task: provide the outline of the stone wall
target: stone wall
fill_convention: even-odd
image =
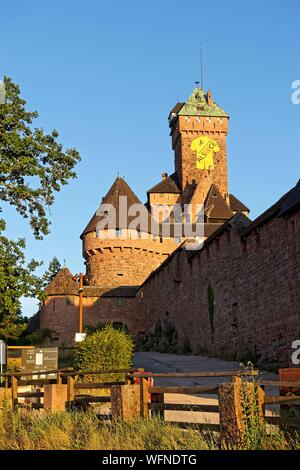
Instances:
[[[175,169],[180,181],[183,192],[183,202],[187,203],[197,184],[200,183],[206,196],[211,184],[215,184],[224,196],[228,193],[227,159],[226,144],[226,138],[228,131],[228,118],[221,118],[213,117],[209,118],[203,117],[195,117],[179,116],[175,127],[172,132],[172,147],[175,152]],[[201,135],[205,135],[215,140],[219,144],[220,151],[214,154],[214,170],[204,170],[200,171],[196,167],[196,153],[191,150],[192,141]]]
[[[139,306],[136,297],[83,297],[83,326],[95,327],[112,321],[124,324],[132,334],[138,335],[145,331],[145,326],[144,317],[140,315]],[[75,333],[78,332],[79,320],[79,297],[74,295],[65,296],[50,296],[45,300],[40,312],[40,328],[51,330],[52,345],[71,345],[74,343]]]
[[[84,236],[83,243],[83,251],[86,261],[86,272],[89,286],[98,286],[110,288],[120,286],[134,286],[142,284],[152,271],[156,269],[178,246],[172,239],[135,239],[127,239],[103,240],[96,237],[96,232],[90,232]]]
[[[146,281],[137,294],[141,307],[144,311],[149,339],[157,342],[158,334],[167,331],[172,348],[176,342],[177,349],[197,353],[204,352],[224,358],[245,359],[257,358],[262,363],[288,365],[292,342],[300,337],[300,210],[289,217],[281,218],[273,217],[241,237],[230,223],[219,234],[208,239],[202,250],[192,254],[183,249],[176,252]],[[169,338],[161,338],[165,343]]]

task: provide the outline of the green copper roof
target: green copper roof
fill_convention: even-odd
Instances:
[[[218,105],[212,100],[210,107],[208,104],[208,97],[201,88],[197,86],[194,90],[192,94],[184,105],[183,105],[177,115],[186,116],[205,116],[226,117],[230,116]]]

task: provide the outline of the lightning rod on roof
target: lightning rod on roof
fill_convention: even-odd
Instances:
[[[200,44],[200,79],[201,87],[203,90],[203,54],[202,41]]]

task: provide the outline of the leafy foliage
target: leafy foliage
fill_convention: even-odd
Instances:
[[[16,242],[7,239],[6,237],[0,236],[0,332],[0,337],[6,340],[18,338],[22,332],[26,329],[26,323],[22,320],[20,306],[21,308],[20,299],[23,296],[35,296],[39,295],[40,289],[40,282],[38,277],[31,273],[41,264],[33,260],[26,265],[25,256],[22,250],[25,248],[25,241],[21,239]]]
[[[57,257],[52,257],[54,258],[50,261],[48,269],[44,274],[42,278],[42,284],[44,288],[48,286],[48,285],[54,278],[61,268],[61,264],[58,259]]]
[[[21,312],[21,297],[34,297],[41,300],[44,298],[44,288],[51,276],[53,276],[55,270],[58,266],[55,261],[51,261],[48,269],[45,274],[41,277],[35,274],[35,269],[43,264],[32,259],[29,263],[26,263],[25,256],[23,251],[25,247],[25,239],[20,239],[16,242],[8,239],[0,235],[0,333],[0,337],[6,341],[15,341],[25,332],[28,325],[28,319],[22,317]]]
[[[38,116],[37,111],[27,111],[25,107],[26,103],[20,96],[19,87],[9,78],[5,76],[5,101],[0,103],[0,212],[2,212],[1,202],[13,205],[22,217],[28,219],[36,239],[40,239],[49,232],[50,223],[47,211],[54,202],[54,194],[60,190],[62,186],[67,184],[69,179],[76,177],[74,167],[80,158],[78,152],[74,149],[68,149],[64,152],[62,145],[57,142],[58,132],[54,129],[51,134],[44,133],[43,129],[33,128],[33,122]],[[24,296],[41,298],[43,288],[57,271],[59,264],[58,259],[53,259],[43,278],[39,278],[34,271],[43,263],[33,260],[26,264],[24,252],[25,248],[25,239],[20,239],[14,242],[3,235],[6,227],[4,219],[0,219],[0,337],[6,340],[16,340],[27,326],[21,317],[20,304],[20,298]]]
[[[78,152],[74,149],[67,149],[64,153],[62,145],[57,142],[58,132],[54,129],[51,134],[45,134],[43,129],[32,129],[32,123],[38,116],[37,111],[26,111],[25,106],[26,102],[20,97],[19,87],[9,78],[5,76],[4,81],[6,92],[6,98],[4,103],[0,105],[0,200],[7,202],[15,207],[22,217],[29,218],[31,227],[36,238],[41,238],[49,232],[49,221],[45,210],[54,203],[54,193],[60,190],[62,186],[67,184],[70,178],[76,178],[76,173],[72,170],[80,158]]]
[[[91,371],[105,370],[126,369],[130,367],[133,354],[134,344],[130,335],[124,330],[115,329],[111,324],[107,324],[104,328],[87,336],[83,342],[79,344],[75,354],[74,365],[74,369],[86,372]],[[87,376],[84,379],[85,382],[91,381],[92,382],[102,382],[124,380],[124,374],[111,374]]]

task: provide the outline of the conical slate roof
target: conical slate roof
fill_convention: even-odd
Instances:
[[[73,276],[71,272],[70,272],[68,268],[64,267],[59,271],[47,287],[46,286],[45,293],[48,295],[78,295],[79,286],[77,282],[73,280]]]
[[[105,206],[101,211],[101,206],[105,204],[111,204],[115,208],[116,214],[116,224],[115,229],[124,228],[128,227],[130,221],[136,218],[136,215],[127,218],[126,222],[121,227],[119,223],[120,197],[125,196],[127,197],[127,208],[134,204],[142,204],[141,202],[123,178],[117,177],[113,184],[106,195],[102,200],[101,205],[93,216],[81,235],[81,237],[87,233],[92,231],[96,231],[97,225],[105,216],[104,214]],[[100,215],[102,211],[104,215]]]

